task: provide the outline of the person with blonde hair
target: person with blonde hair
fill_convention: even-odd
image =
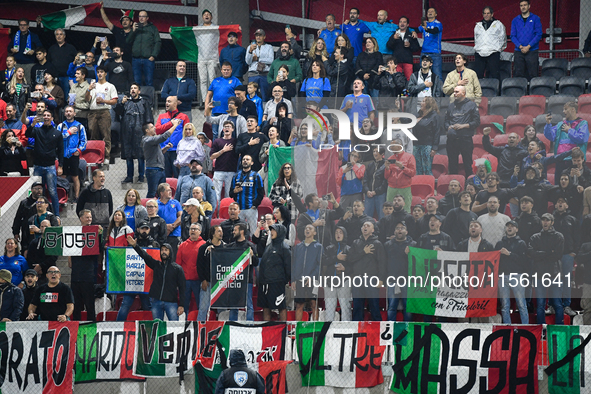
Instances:
[[[135,233],[138,225],[143,221],[148,219],[148,215],[147,211],[145,207],[141,205],[141,198],[138,190],[131,188],[126,192],[124,199],[124,203],[116,208],[115,211],[123,211],[128,225]]]
[[[414,144],[413,153],[416,159],[417,175],[432,175],[431,167],[433,158],[437,151],[439,143],[441,126],[439,118],[439,110],[436,101],[433,97],[425,97],[422,101],[416,126],[413,129],[413,134],[417,139]]]
[[[323,38],[317,38],[313,43],[308,53],[303,69],[303,75],[308,75],[310,67],[311,67],[314,61],[319,61],[321,64],[329,60],[330,55],[327,50],[326,43]]]
[[[28,85],[25,75],[25,71],[23,67],[17,67],[7,87],[4,97],[6,102],[14,104],[17,109],[17,113],[16,118],[19,118],[25,109],[29,95],[30,88]]]
[[[204,159],[204,153],[202,145],[197,137],[196,129],[194,123],[188,123],[184,125],[182,139],[178,142],[177,149],[177,156],[174,162],[175,166],[180,169],[179,176],[179,180],[182,176],[191,174],[190,167],[190,162],[195,159],[201,161]]]

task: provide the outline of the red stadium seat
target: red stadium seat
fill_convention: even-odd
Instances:
[[[88,180],[91,180],[92,175],[92,171],[100,165],[104,163],[105,142],[98,140],[88,140],[87,143],[86,149],[81,153],[80,158],[85,160],[87,163],[88,176]]]
[[[544,135],[545,134],[537,134],[537,138],[543,142],[547,152],[549,152],[550,151],[551,143]]]
[[[448,190],[449,184],[452,180],[456,180],[460,182],[461,189],[463,190],[465,185],[465,177],[461,175],[443,175],[438,179],[437,186],[437,194],[440,195],[445,195]]]
[[[423,205],[423,199],[419,196],[413,196],[412,199],[412,205],[413,207],[417,205]]]
[[[226,220],[227,219],[221,218],[212,218],[211,220],[210,227],[211,227],[218,225],[222,225],[220,224]]]
[[[581,113],[591,114],[591,94],[586,94],[578,97],[578,112]]]
[[[501,147],[506,145],[508,141],[508,135],[506,134],[503,134],[496,136],[493,141],[493,146],[497,147]]]
[[[436,198],[434,199],[438,199],[436,200],[439,201],[444,197],[446,196],[442,195],[436,195],[432,197]]]
[[[482,144],[483,135],[475,135],[472,137],[473,141],[474,147],[478,147],[483,148],[483,142]]]
[[[142,321],[153,320],[152,312],[150,311],[130,311],[128,315],[126,321]]]
[[[490,135],[492,139],[497,135],[501,134],[501,132],[492,122],[502,125],[504,124],[504,120],[503,116],[499,115],[487,115],[485,116],[481,116],[480,119],[481,124],[478,127],[476,133],[482,135],[484,127],[491,127],[491,133]]]
[[[432,167],[432,171],[433,175],[437,180],[442,174],[447,174],[448,172],[448,156],[446,155],[440,155],[438,154],[433,157]]]
[[[166,184],[167,182],[170,186],[172,191],[172,197],[173,199],[176,193],[178,180],[177,178],[176,178],[166,178]]]
[[[232,198],[228,197],[227,198],[223,198],[220,203],[219,218],[223,219],[227,219],[229,218],[228,213],[228,208],[231,203],[235,201]]]
[[[552,184],[556,183],[555,182],[555,174],[553,173],[547,173],[547,180]]]
[[[146,207],[146,205],[149,200],[153,200],[155,198],[142,198],[141,201],[142,206]]]
[[[273,207],[272,202],[269,198],[265,196],[262,201],[260,205],[258,207],[258,216],[260,217],[267,214],[273,214]]]
[[[417,175],[412,178],[411,188],[411,192],[413,196],[419,196],[424,199],[430,195],[434,195],[435,185],[435,178],[431,175]]]
[[[483,96],[482,95],[481,100],[478,106],[480,116],[484,116],[488,114],[488,97]]]
[[[534,118],[539,115],[545,113],[546,101],[545,96],[539,95],[531,95],[527,96],[524,96],[519,99],[519,115],[528,115]]]
[[[591,114],[583,113],[579,113],[576,115],[584,120],[586,120],[590,125],[591,123]]]
[[[523,139],[525,127],[529,125],[533,125],[533,118],[529,115],[510,115],[507,119],[505,130],[505,134],[517,133]]]
[[[116,311],[108,311],[105,313],[106,312],[101,312],[97,314],[96,319],[98,321],[116,321],[116,319],[118,312]]]

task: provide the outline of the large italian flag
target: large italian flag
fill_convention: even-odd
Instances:
[[[292,147],[282,147],[270,149],[268,180],[270,186],[278,179],[279,170],[284,163],[288,163],[292,164],[299,183],[302,185],[303,191],[302,200],[307,194],[314,193],[321,197],[331,192],[338,198],[336,178],[339,168],[338,152],[336,148],[319,150],[303,145]]]
[[[569,362],[548,376],[548,392],[551,394],[582,394],[587,392],[591,386],[591,374],[588,360],[591,360],[591,346],[587,345]],[[591,335],[591,326],[581,326],[547,325],[547,347],[550,365],[558,362],[565,358],[569,352],[581,345],[584,339]]]
[[[410,247],[409,260],[407,303],[407,311],[411,313],[418,313],[428,315],[462,318],[495,316],[497,308],[498,263],[500,255],[499,251],[475,253],[461,252],[448,252],[416,248]],[[466,276],[469,280],[467,288],[459,278],[454,282],[440,279]]]
[[[46,255],[63,256],[78,256],[97,255],[100,253],[99,246],[100,242],[98,225],[92,225],[90,226],[71,226],[49,227],[43,232],[45,253]]]
[[[147,266],[142,258],[137,254],[133,248],[109,247],[107,250],[107,257],[106,261],[107,267],[107,293],[148,293],[153,280],[153,271]],[[144,250],[155,259],[160,260],[160,253],[159,249],[149,248]]]
[[[54,30],[60,28],[67,28],[76,24],[84,20],[88,15],[101,6],[101,3],[92,3],[87,5],[78,7],[71,8],[41,16],[42,22],[44,27],[50,30]]]
[[[328,386],[348,388],[373,387],[383,382],[381,363],[386,346],[380,343],[381,322],[337,322],[337,324],[317,322],[297,322],[296,339],[302,386]],[[355,340],[352,335],[356,335]],[[350,362],[355,359],[355,363]]]
[[[177,50],[179,59],[190,61],[198,63],[199,43],[202,38],[208,40],[207,45],[210,46],[214,43],[208,41],[212,40],[217,44],[218,50],[218,55],[227,44],[227,36],[229,32],[236,32],[238,36],[237,44],[242,45],[242,34],[240,25],[213,25],[211,26],[203,26],[171,27],[170,32],[173,42]]]
[[[229,366],[229,357],[231,349],[242,349],[245,355],[247,363],[250,367],[254,367],[256,363],[268,361],[283,360],[285,352],[285,345],[286,327],[285,323],[276,323],[272,322],[251,326],[242,325],[238,323],[230,322],[226,322],[218,339],[223,353],[221,356],[226,358]]]

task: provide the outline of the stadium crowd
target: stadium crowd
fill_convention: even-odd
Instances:
[[[156,273],[149,294],[138,294],[142,308],[157,318],[175,319],[191,310],[191,296],[195,297],[199,321],[210,318],[210,251],[219,247],[251,248],[246,317],[250,321],[262,307],[262,319],[271,320],[275,309],[280,320],[288,319],[287,309],[295,309],[294,320],[303,320],[307,310],[315,320],[323,303],[323,319],[334,320],[337,309],[341,320],[377,320],[396,320],[400,302],[405,322],[413,318],[406,310],[406,288],[360,289],[345,285],[321,289],[301,277],[375,274],[384,283],[386,276],[407,274],[409,247],[462,252],[501,251],[499,273],[506,278],[536,272],[560,276],[563,284],[540,287],[504,285],[499,288],[499,309],[503,323],[511,323],[511,297],[515,299],[521,323],[529,323],[528,311],[535,311],[537,323],[546,323],[546,314],[556,314],[556,325],[577,314],[571,303],[571,283],[575,266],[591,265],[591,171],[585,162],[590,131],[575,99],[563,103],[564,119],[556,123],[550,112],[540,134],[533,125],[503,135],[503,126],[481,124],[481,104],[485,102],[480,81],[485,77],[499,80],[500,56],[507,46],[507,31],[488,6],[475,26],[475,62],[471,70],[466,55],[458,53],[454,60],[455,69],[444,75],[442,68],[442,25],[437,19],[437,9],[430,8],[418,28],[404,15],[395,24],[382,9],[374,22],[361,20],[355,7],[340,27],[331,13],[306,54],[289,27],[277,51],[265,41],[265,30],[256,29],[253,43],[244,47],[237,45],[238,32],[230,32],[218,57],[218,46],[206,40],[199,44],[199,88],[206,125],[199,127],[193,123],[192,103],[197,99],[197,83],[187,76],[187,61],[178,60],[175,75],[165,81],[160,94],[166,110],[153,118],[154,65],[162,42],[146,11],[123,14],[118,27],[100,10],[112,38],[97,36],[89,51],[68,44],[64,29],[54,30],[55,43],[46,49],[24,18],[11,42],[0,89],[2,126],[0,165],[1,175],[32,174],[42,178],[20,204],[0,265],[0,287],[4,295],[0,311],[1,319],[79,320],[84,309],[88,320],[95,320],[94,284],[106,280],[102,261],[105,247],[132,246]],[[58,186],[67,189],[81,225],[101,225],[101,255],[70,257],[71,286],[61,283],[55,256],[45,256],[42,235],[47,227],[61,225]],[[287,146],[318,150],[324,144],[338,147],[337,193],[304,194],[297,161],[282,163],[276,179],[269,178],[270,150]],[[337,118],[328,116],[323,124],[307,121],[333,98],[341,98],[338,104],[363,135],[376,134],[379,108],[416,114],[415,140],[397,131],[386,149],[354,150],[358,140],[339,140]],[[525,0],[510,27],[510,40],[515,47],[513,77],[537,78],[542,23]],[[111,160],[119,155],[128,168],[123,184],[148,182],[145,199],[131,186],[122,201],[115,201],[105,184]],[[84,184],[86,170],[85,151],[95,141],[102,142],[103,163]],[[580,277],[585,324],[591,324],[591,268]],[[137,295],[124,294],[116,320],[125,320]],[[146,247],[160,248],[160,262],[141,249]],[[212,26],[212,12],[203,10],[203,26]],[[413,55],[421,53],[419,68],[413,69]],[[229,320],[238,320],[238,310],[230,310]],[[48,303],[47,294],[54,294],[58,302]],[[439,111],[446,96],[452,102]],[[589,37],[584,52],[591,52]]]

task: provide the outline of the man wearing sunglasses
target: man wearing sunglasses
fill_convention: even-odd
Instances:
[[[60,281],[61,275],[60,270],[55,266],[48,268],[47,275],[48,283],[43,285],[38,288],[28,308],[28,313],[27,320],[37,320],[38,316],[43,321],[55,321],[64,322],[70,319],[74,310],[74,302],[72,292],[70,287]]]

